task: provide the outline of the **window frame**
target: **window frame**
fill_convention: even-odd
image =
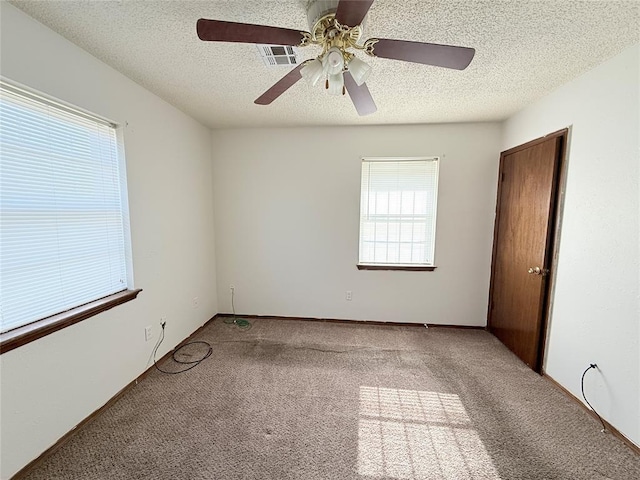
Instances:
[[[38,101],[72,114],[106,124],[113,128],[115,133],[118,164],[120,171],[120,199],[122,205],[125,265],[128,287],[122,290],[71,308],[67,310],[25,324],[0,333],[0,355],[96,315],[117,306],[128,302],[136,298],[142,289],[133,288],[134,283],[128,196],[126,166],[124,151],[124,139],[122,125],[98,115],[92,113],[43,93],[0,76],[0,82],[4,88],[24,96],[29,99]]]
[[[356,266],[358,270],[380,270],[403,271],[434,271],[438,268],[435,263],[436,252],[437,221],[439,186],[440,166],[441,156],[428,155],[427,156],[407,157],[362,157],[360,164],[360,191],[359,216],[358,247],[358,259]],[[392,263],[368,263],[360,261],[360,252],[362,237],[362,170],[364,162],[377,162],[375,161],[384,162],[423,161],[436,161],[435,186],[435,193],[433,205],[433,224],[434,228],[433,251],[433,265],[422,264]]]
[[[46,318],[35,321],[0,334],[0,354],[2,354],[51,334],[89,318],[117,306],[135,299],[142,289],[128,289],[96,300]]]

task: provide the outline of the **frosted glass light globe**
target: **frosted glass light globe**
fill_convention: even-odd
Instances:
[[[337,74],[343,70],[344,66],[344,58],[341,51],[335,47],[333,47],[326,54],[323,62],[325,70],[328,75],[333,75]]]

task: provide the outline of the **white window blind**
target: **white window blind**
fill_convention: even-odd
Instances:
[[[423,158],[419,159],[362,159],[359,263],[365,265],[381,265],[434,266],[435,234],[438,173],[438,158]]]
[[[115,126],[0,82],[0,322],[2,332],[7,331],[127,289],[123,204],[121,197],[121,180]]]

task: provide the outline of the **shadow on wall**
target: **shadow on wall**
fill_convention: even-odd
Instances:
[[[449,393],[360,386],[360,410],[358,444],[358,474],[367,477],[388,477],[396,479],[501,479],[489,455],[458,396]]]

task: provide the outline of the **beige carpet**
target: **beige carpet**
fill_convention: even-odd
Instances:
[[[182,375],[167,375],[154,371],[31,473],[28,479],[190,479],[338,479],[640,479],[640,458],[613,436],[600,433],[599,424],[546,380],[529,370],[493,337],[485,331],[274,320],[257,320],[248,332],[216,320],[197,337],[213,344],[213,355],[196,368]],[[172,369],[170,361],[162,367]]]

